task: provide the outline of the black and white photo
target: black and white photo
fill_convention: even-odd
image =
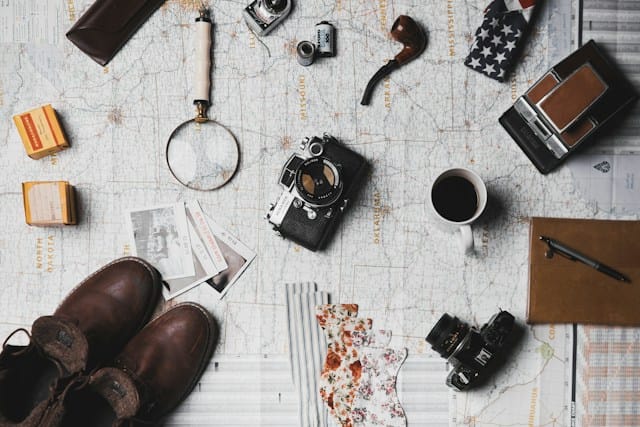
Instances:
[[[129,211],[127,216],[132,238],[132,245],[134,254],[150,262],[161,274],[164,280],[168,280],[194,276],[195,271],[184,205],[183,203],[175,204]]]

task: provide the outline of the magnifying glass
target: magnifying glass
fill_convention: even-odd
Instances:
[[[176,180],[188,188],[203,191],[209,191],[221,188],[233,178],[239,166],[240,152],[238,141],[229,129],[215,120],[208,117],[208,110],[210,106],[211,38],[212,23],[208,9],[202,8],[196,22],[196,64],[194,102],[196,109],[196,117],[181,124],[170,135],[166,148],[166,160],[170,171]]]

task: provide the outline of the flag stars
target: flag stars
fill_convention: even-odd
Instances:
[[[501,52],[496,55],[495,61],[499,64],[506,60],[506,57],[504,52]]]
[[[489,30],[486,28],[482,28],[479,33],[478,36],[479,37],[483,40],[488,37],[489,37]]]
[[[521,29],[520,31],[519,29],[514,36],[517,39],[521,37],[522,33]]]
[[[504,78],[505,74],[505,69],[500,69],[500,71],[497,76],[498,79],[500,79]]]
[[[496,35],[497,36],[493,36],[491,43],[495,45],[496,47],[503,43],[501,37]]]
[[[495,29],[499,24],[499,20],[497,18],[493,18],[491,22],[490,23],[491,27]]]
[[[507,36],[512,33],[514,32],[511,25],[504,25],[501,31],[505,36]]]
[[[515,41],[508,41],[505,46],[505,50],[507,50],[507,49],[511,52],[515,47],[516,49]]]
[[[478,48],[478,41],[479,40],[475,39],[473,45],[471,47],[471,51],[477,50]]]
[[[481,67],[480,58],[472,58],[470,62],[469,61],[469,66],[473,67],[475,69],[479,67]]]
[[[479,53],[484,56],[485,59],[493,54],[490,47],[486,46],[485,46],[481,52]]]
[[[486,64],[484,69],[482,71],[488,75],[495,73],[496,71],[493,65]]]

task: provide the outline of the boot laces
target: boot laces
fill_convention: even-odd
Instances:
[[[4,341],[2,345],[2,350],[4,351],[8,345],[8,343],[13,336],[20,332],[22,332],[26,334],[29,340],[30,343],[31,341],[31,334],[24,328],[20,328],[15,330],[4,340]],[[21,354],[29,347],[25,345],[25,348],[15,353],[16,355]]]

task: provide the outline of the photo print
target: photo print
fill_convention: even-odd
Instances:
[[[161,274],[164,280],[176,279],[194,276],[195,271],[185,210],[183,203],[140,209],[130,210],[127,215],[132,241],[133,254],[144,259],[153,265]]]

